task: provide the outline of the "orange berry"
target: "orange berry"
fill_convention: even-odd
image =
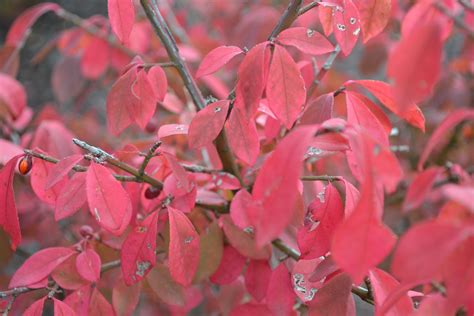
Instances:
[[[28,155],[25,155],[20,161],[18,167],[19,172],[23,175],[24,175],[28,174],[32,167],[32,157]]]

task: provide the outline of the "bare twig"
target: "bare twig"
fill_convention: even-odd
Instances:
[[[120,266],[122,260],[118,259],[116,260],[102,264],[100,272],[102,274],[110,270]]]
[[[304,14],[310,10],[320,5],[319,1],[314,1],[300,8],[298,12],[298,16],[300,16]]]
[[[331,68],[338,55],[340,51],[341,50],[339,45],[336,45],[334,50],[329,56],[326,60],[324,64],[316,75],[313,81],[308,90],[308,96],[311,96],[315,91],[318,86],[326,74]]]
[[[466,25],[461,17],[454,14],[445,6],[440,2],[433,2],[433,6],[441,13],[453,20],[454,23],[457,27],[465,32],[467,36],[468,36],[472,39],[474,39],[474,30],[472,29],[467,25]]]
[[[469,0],[458,0],[459,3],[467,10],[474,12],[474,4]]]
[[[284,13],[280,18],[277,24],[273,29],[271,33],[268,38],[269,40],[273,40],[281,31],[289,27],[296,19],[299,15],[299,10],[303,2],[303,0],[292,0],[288,6]]]
[[[340,181],[343,179],[339,176],[335,176],[323,175],[317,176],[313,175],[310,175],[306,176],[302,176],[301,179],[303,181],[324,181],[331,182],[336,181]]]
[[[140,175],[144,175],[145,171],[146,168],[151,159],[154,155],[156,151],[161,145],[162,142],[160,141],[156,141],[151,147],[147,153],[138,171]]]

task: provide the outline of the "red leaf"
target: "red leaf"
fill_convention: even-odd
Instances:
[[[144,129],[150,120],[154,113],[156,108],[157,98],[154,90],[144,70],[138,70],[138,65],[135,64],[115,82],[107,97],[107,117],[109,129],[113,134],[117,135],[121,132],[133,122],[137,123],[140,128]]]
[[[388,136],[385,129],[381,123],[377,118],[366,106],[363,100],[356,94],[347,90],[345,93],[347,110],[347,118],[348,122],[356,126],[360,126],[365,129],[370,136],[380,144],[387,146],[389,145]]]
[[[232,200],[230,208],[230,213],[232,220],[235,225],[241,229],[245,229],[251,226],[251,221],[248,217],[259,212],[258,210],[249,211],[250,208],[258,208],[257,203],[253,199],[251,194],[247,190],[243,189],[237,192]]]
[[[86,280],[91,282],[95,282],[99,280],[100,276],[101,263],[101,259],[99,255],[95,251],[91,249],[87,249],[78,255],[76,259],[76,267],[79,274]]]
[[[197,78],[211,74],[217,71],[225,65],[231,60],[235,57],[243,53],[244,53],[241,48],[234,46],[220,46],[210,51],[204,58],[201,63],[196,73],[195,77]]]
[[[229,107],[229,100],[222,100],[210,104],[196,114],[189,127],[188,138],[189,146],[192,148],[200,148],[205,146],[214,141],[222,129],[223,128]]]
[[[272,272],[267,260],[251,260],[244,275],[245,279],[245,285],[248,291],[256,301],[261,301],[265,298],[268,286],[271,276]]]
[[[43,120],[37,128],[31,144],[30,148],[41,148],[43,151],[52,156],[60,159],[71,155],[80,153],[80,149],[71,141],[74,136],[59,120]]]
[[[357,205],[360,198],[360,194],[358,190],[348,181],[344,179],[343,180],[345,187],[345,204],[344,208],[345,218],[348,218],[352,213]]]
[[[246,55],[241,64],[238,71],[238,77],[239,79],[236,88],[236,99],[235,106],[247,120],[252,118],[256,112],[263,92],[266,84],[266,74],[269,64],[269,59],[267,62],[267,56],[269,53],[268,46],[268,42],[263,42],[252,48]]]
[[[109,45],[106,41],[101,38],[95,36],[91,36],[90,41],[84,50],[81,60],[81,71],[85,78],[94,80],[97,79],[104,73],[108,66],[110,61],[110,56],[111,54]]]
[[[156,264],[156,253],[155,255],[156,246],[157,224],[159,211],[156,211],[151,214],[139,225],[135,226],[133,230],[129,233],[122,246],[121,253],[121,265],[124,281],[127,286],[129,286],[141,280],[150,270]]]
[[[74,310],[72,310],[70,306],[59,300],[53,297],[54,307],[54,316],[75,316],[76,314]]]
[[[418,170],[422,170],[424,165],[427,160],[429,156],[436,146],[440,143],[442,138],[446,135],[448,131],[463,121],[468,120],[474,120],[474,110],[463,108],[454,111],[447,116],[436,129],[431,136],[426,145],[420,157],[418,164]]]
[[[44,297],[40,299],[31,304],[23,313],[23,316],[42,316],[43,314],[43,310],[45,301],[47,297]]]
[[[60,264],[76,253],[75,251],[69,248],[61,247],[51,247],[39,251],[30,256],[15,273],[10,281],[9,288],[24,286],[28,286],[44,279]]]
[[[252,216],[252,226],[255,228],[257,245],[262,246],[276,238],[290,223],[293,217],[298,198],[300,194],[298,189],[299,179],[301,175],[301,170],[300,166],[311,139],[314,132],[314,128],[310,126],[305,126],[294,130],[281,141],[271,155],[264,163],[257,176],[253,189],[253,196],[256,201],[261,201],[263,206],[263,211]]]
[[[301,112],[306,100],[306,95],[305,84],[297,65],[286,49],[276,44],[274,48],[266,89],[267,98],[269,106],[278,119],[290,130],[297,117]]]
[[[318,196],[309,206],[308,214],[306,215],[310,217],[310,223],[304,227],[298,232],[297,239],[298,245],[301,251],[301,255],[306,259],[311,259],[326,255],[330,249],[330,245],[334,231],[338,224],[343,220],[344,212],[342,201],[336,188],[330,183],[329,183]]]
[[[467,208],[470,212],[474,213],[474,205],[473,201],[474,193],[474,186],[465,186],[452,184],[448,184],[443,186],[442,190],[444,195],[448,198],[462,205]]]
[[[31,186],[34,192],[39,199],[44,202],[53,205],[55,205],[58,198],[60,194],[61,190],[67,182],[67,179],[60,179],[55,185],[48,189],[46,189],[46,185],[50,176],[51,176],[54,165],[41,159],[37,158],[33,158],[33,166],[31,172]]]
[[[399,282],[389,274],[382,270],[375,268],[369,272],[370,282],[372,286],[374,294],[376,306],[376,315],[378,309],[382,306],[384,302],[392,291],[393,291],[399,286]],[[385,315],[390,316],[394,316],[401,315],[399,316],[410,315],[413,311],[413,305],[412,300],[407,296],[409,295],[404,295]]]
[[[388,84],[384,82],[373,80],[350,80],[345,83],[345,86],[350,89],[353,84],[358,84],[362,86],[368,90],[384,105],[391,111],[398,116],[414,126],[418,128],[424,132],[425,128],[425,119],[420,109],[413,103],[409,106],[402,110],[399,104],[397,104],[392,87]]]
[[[61,288],[69,290],[77,290],[86,285],[90,285],[90,281],[85,280],[79,273],[76,266],[76,260],[79,254],[74,254],[54,269],[50,277],[58,284]]]
[[[280,263],[273,271],[269,283],[266,297],[267,305],[273,315],[278,316],[282,316],[291,315],[291,314],[295,300],[295,293],[294,293],[291,281],[291,276],[287,268],[284,263]]]
[[[79,315],[87,315],[90,303],[91,295],[91,286],[87,285],[75,291],[68,295],[64,301],[66,303]]]
[[[219,265],[217,269],[214,273],[210,278],[210,282],[221,285],[229,284],[236,280],[242,272],[246,262],[246,258],[239,253],[234,247],[228,245],[224,247],[223,254],[222,258]]]
[[[394,255],[392,263],[392,271],[394,275],[400,279],[402,283],[409,283],[414,282],[421,283],[426,282],[432,279],[438,271],[445,259],[456,247],[465,236],[465,231],[455,224],[433,221],[428,221],[417,225],[410,229],[406,234],[402,236]]]
[[[361,28],[358,9],[351,0],[342,0],[343,8],[336,7],[333,19],[333,28],[335,37],[340,46],[342,51],[345,56],[349,55],[354,47],[358,39]]]
[[[332,6],[319,6],[318,11],[319,19],[322,26],[325,35],[328,36],[333,32],[333,10]]]
[[[130,0],[108,0],[108,14],[110,22],[112,29],[118,38],[122,43],[128,43],[130,34],[132,30],[135,19],[135,12],[133,2]]]
[[[355,2],[359,12],[361,23],[362,31],[365,43],[377,35],[382,32],[385,27],[390,19],[391,13],[391,0],[358,0]]]
[[[441,59],[443,50],[442,31],[441,23],[434,19],[428,19],[424,16],[424,21],[417,23],[417,27],[412,30],[409,34],[403,35],[400,41],[391,53],[388,60],[387,71],[388,75],[394,80],[394,94],[399,103],[399,110],[411,109],[411,102],[419,102],[428,96],[431,92],[440,75],[441,65]]]
[[[72,215],[76,212],[87,202],[86,183],[86,173],[75,173],[72,177],[63,187],[59,194],[58,198],[56,199],[55,214],[55,220],[58,221]]]
[[[15,20],[11,26],[8,32],[6,39],[5,44],[9,45],[16,46],[22,45],[23,40],[28,34],[31,27],[41,15],[45,14],[49,11],[53,11],[55,12],[59,10],[60,6],[54,3],[46,2],[45,3],[41,3],[26,10],[19,16]]]
[[[199,262],[199,255],[200,247],[199,236],[190,220],[182,212],[171,207],[168,208],[170,231],[169,256],[169,267],[171,275],[175,281],[184,286],[189,286],[191,283],[196,272]]]
[[[308,125],[313,124],[319,124],[333,117],[334,93],[327,93],[329,94],[324,94],[318,97],[317,99],[308,101],[308,103],[302,116],[300,120],[300,124]]]
[[[66,177],[70,170],[79,162],[83,159],[83,155],[72,155],[62,159],[49,170],[49,172],[46,183],[45,188],[47,190],[49,189]]]
[[[18,155],[9,160],[0,171],[0,225],[9,236],[11,239],[11,247],[14,251],[21,241],[21,231],[15,201],[13,187],[13,182],[17,161],[23,155]]]
[[[260,145],[257,131],[255,123],[253,120],[246,120],[243,113],[236,107],[234,107],[230,114],[225,126],[230,147],[235,155],[244,162],[249,165],[254,165],[260,150]]]
[[[159,66],[152,66],[148,71],[147,76],[156,97],[158,101],[163,102],[167,92],[168,84],[166,74],[163,69]]]
[[[9,141],[2,139],[0,139],[0,148],[2,148],[2,150],[0,153],[0,165],[5,165],[14,157],[18,155],[22,155],[23,151],[21,147]]]
[[[93,163],[88,168],[86,179],[86,187],[87,197],[91,214],[93,215],[101,227],[116,235],[121,235],[131,221],[132,206],[128,195],[120,183],[113,176],[111,171],[105,167],[99,164]]]
[[[94,288],[91,296],[89,308],[88,313],[89,316],[98,316],[111,315],[115,315],[113,308],[109,302],[107,300],[101,293],[97,288]]]
[[[180,285],[175,282],[171,276],[168,268],[161,264],[157,264],[149,273],[146,278],[148,283],[150,287],[153,291],[164,303],[175,306],[184,306],[186,298],[185,295],[185,289]]]
[[[419,173],[413,180],[408,188],[404,201],[403,206],[403,211],[406,212],[415,209],[421,205],[429,192],[430,192],[434,183],[438,176],[442,173],[443,169],[439,167],[433,167]]]
[[[250,316],[271,316],[273,315],[269,310],[266,305],[262,304],[247,303],[238,306],[234,308],[230,314],[230,316],[239,316],[243,315]]]
[[[157,135],[159,139],[161,139],[165,137],[176,135],[184,135],[188,134],[188,125],[180,124],[167,124],[160,126],[160,127]]]
[[[314,303],[310,305],[310,315],[319,316],[327,315],[342,316],[355,316],[355,304],[351,292],[352,282],[349,276],[345,274],[339,274],[328,281],[316,294],[314,298]]]
[[[328,39],[318,32],[308,28],[302,27],[294,27],[285,30],[280,33],[277,38],[278,42],[283,45],[291,46],[295,47],[304,53],[312,55],[319,55],[331,52],[335,49]]]
[[[6,106],[6,112],[9,113],[12,118],[18,118],[27,105],[27,99],[26,92],[22,84],[13,78],[8,75],[4,74],[0,72],[0,108],[2,111],[2,117],[4,112],[3,107]]]

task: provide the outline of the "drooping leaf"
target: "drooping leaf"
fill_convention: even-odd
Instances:
[[[168,83],[165,71],[159,66],[158,65],[152,67],[148,70],[147,75],[148,80],[150,83],[155,95],[156,96],[158,101],[163,102],[167,92],[168,84]]]
[[[214,141],[222,129],[223,128],[229,107],[229,100],[222,100],[210,104],[196,114],[189,127],[188,138],[189,146],[192,148],[200,148],[205,146]]]
[[[342,0],[343,8],[338,7],[334,10],[333,25],[333,29],[335,37],[341,48],[342,53],[346,56],[350,54],[356,43],[359,37],[361,29],[360,19],[359,16],[359,12],[352,0]]]
[[[112,295],[112,305],[117,316],[128,316],[132,315],[137,306],[139,302],[141,291],[141,285],[140,283],[128,286],[124,283],[123,279],[119,279],[116,283],[113,288]]]
[[[101,259],[99,255],[92,249],[87,249],[78,255],[76,259],[76,267],[79,274],[85,279],[91,282],[95,282],[99,280],[100,276],[101,263]]]
[[[86,179],[86,189],[89,208],[91,213],[101,227],[116,235],[121,235],[128,225],[131,219],[132,208],[130,200],[126,192],[120,183],[113,176],[111,171],[107,168],[93,162],[88,169]]]
[[[108,0],[108,14],[110,22],[112,29],[118,38],[122,43],[128,43],[130,34],[132,30],[135,19],[135,12],[133,2],[130,0]]]
[[[355,3],[358,9],[360,17],[362,32],[364,39],[364,43],[365,43],[383,31],[389,20],[391,15],[391,0],[356,0]]]
[[[0,73],[0,117],[4,117],[4,113],[8,113],[8,117],[16,118],[20,116],[21,112],[24,110],[27,105],[27,98],[25,89],[22,84],[15,79],[3,73]]]
[[[229,118],[225,124],[226,134],[228,138],[229,145],[236,156],[248,165],[254,165],[260,150],[260,145],[257,131],[255,123],[253,120],[247,121],[241,111],[236,108],[234,108],[230,114]]]
[[[48,180],[52,176],[53,169],[55,165],[38,158],[33,158],[33,166],[31,170],[31,186],[34,192],[39,199],[44,202],[53,205],[55,205],[60,193],[64,186],[68,179],[63,178],[58,180],[56,184],[49,188],[47,188]]]
[[[24,316],[42,316],[43,314],[44,302],[45,304],[46,297],[44,297],[40,299],[31,304],[23,313]]]
[[[334,93],[327,93],[329,94],[324,94],[320,96],[314,100],[309,100],[304,112],[300,120],[300,124],[308,125],[311,124],[319,124],[333,117]]]
[[[196,78],[202,77],[213,73],[217,71],[225,65],[231,60],[235,57],[243,53],[242,49],[236,46],[220,46],[210,51],[203,59],[196,73]]]
[[[54,307],[54,316],[74,316],[77,314],[71,308],[71,307],[63,302],[53,297]]]
[[[158,137],[159,139],[170,136],[177,135],[184,135],[188,134],[189,126],[184,124],[165,124],[160,127],[158,131]]]
[[[161,264],[157,264],[149,273],[146,277],[148,283],[150,287],[157,296],[163,301],[168,304],[176,306],[183,306],[185,303],[185,293],[184,288],[173,279],[170,274],[169,269],[165,266]]]
[[[434,183],[436,179],[441,173],[443,169],[438,167],[432,167],[421,172],[416,176],[410,185],[404,199],[403,208],[404,212],[406,212],[415,209],[421,205],[427,195],[431,190]]]
[[[102,294],[97,288],[94,288],[91,295],[89,308],[88,315],[93,316],[114,315],[114,311],[112,306],[109,302]]]
[[[99,78],[106,70],[109,65],[110,59],[110,48],[108,43],[104,39],[94,36],[93,36],[85,49],[84,50],[81,60],[81,72],[85,78],[95,80]]]
[[[205,232],[200,235],[200,258],[199,263],[195,277],[193,283],[197,283],[202,281],[208,278],[215,273],[219,266],[222,259],[224,247],[224,235],[222,230],[217,223],[218,222],[213,222],[207,227]]]
[[[302,27],[293,27],[285,30],[280,33],[277,38],[278,42],[283,45],[292,46],[304,53],[312,55],[319,55],[331,52],[335,49],[328,39],[318,32],[308,28]]]
[[[46,3],[41,3],[26,10],[19,16],[15,20],[9,30],[6,39],[6,44],[14,46],[20,46],[28,34],[30,29],[39,17],[46,13],[50,11],[56,11],[60,9],[60,6],[57,4],[49,2],[44,2]]]
[[[299,115],[306,100],[306,93],[304,81],[298,68],[292,57],[283,47],[276,45],[274,49],[267,82],[266,93],[269,106],[273,112],[283,125],[290,129],[297,117]]]
[[[156,246],[157,224],[159,211],[155,211],[146,218],[143,222],[136,226],[134,228],[128,235],[123,244],[121,250],[121,265],[124,282],[128,286],[138,282],[152,269],[156,262],[156,253],[155,255]]]
[[[294,130],[281,141],[268,159],[264,163],[258,174],[252,191],[254,200],[262,202],[263,208],[262,212],[252,216],[252,225],[255,229],[257,245],[262,246],[274,239],[281,233],[292,220],[299,195],[298,186],[301,170],[300,165],[311,140],[314,130],[313,126],[305,126]]]
[[[251,316],[269,316],[273,315],[269,310],[267,306],[264,304],[245,303],[236,307],[231,311],[230,316],[238,316],[242,315]]]
[[[472,197],[474,196],[474,186],[461,185],[451,184],[443,186],[442,190],[444,195],[448,198],[462,205],[468,209],[472,213],[474,213],[474,205]]]
[[[69,290],[77,290],[91,283],[91,282],[84,279],[79,273],[76,266],[76,260],[79,254],[74,254],[55,268],[52,273],[51,277],[61,288]]]
[[[17,155],[10,159],[3,167],[0,171],[0,225],[4,231],[8,234],[11,240],[11,247],[14,251],[21,241],[21,231],[15,201],[13,189],[13,179],[18,159],[23,155]]]
[[[468,120],[474,120],[474,110],[463,108],[461,108],[454,111],[447,116],[436,129],[432,134],[426,145],[423,150],[418,163],[418,170],[422,170],[426,161],[431,153],[435,148],[439,144],[443,138],[448,132],[452,128],[463,121]]]
[[[45,189],[49,189],[62,180],[75,165],[83,159],[83,155],[71,155],[62,159],[50,169],[46,183]]]
[[[261,301],[265,298],[268,286],[271,276],[272,272],[267,260],[252,260],[247,267],[244,277],[245,277],[245,285],[248,291],[256,301]]]
[[[200,247],[199,236],[190,220],[182,212],[171,207],[168,208],[170,231],[169,258],[169,264],[170,274],[176,282],[184,286],[189,286],[191,283],[197,270],[199,262],[199,253]]]
[[[69,181],[62,188],[56,201],[55,210],[55,220],[58,221],[72,215],[76,212],[87,202],[86,181],[86,173],[75,173]]]
[[[39,148],[49,155],[50,155],[59,159],[75,154],[80,154],[80,149],[71,141],[74,135],[70,130],[68,130],[64,124],[58,120],[43,120],[37,128],[34,135],[30,148]]]
[[[39,251],[30,256],[15,273],[10,281],[9,288],[31,285],[40,281],[47,277],[57,266],[66,260],[76,252],[72,249],[64,247],[51,247]]]
[[[224,247],[223,254],[222,258],[218,267],[214,274],[210,278],[210,282],[217,284],[222,285],[231,283],[241,274],[246,262],[246,258],[239,253],[235,248],[230,245]]]
[[[330,316],[355,316],[355,303],[350,291],[352,284],[350,277],[346,274],[339,274],[328,281],[316,294],[314,298],[314,302],[310,305],[310,315],[321,316],[325,315]]]
[[[294,293],[291,281],[291,276],[287,268],[284,263],[280,263],[272,272],[270,280],[267,291],[266,297],[267,305],[273,315],[280,316],[291,315],[295,299],[295,293]]]

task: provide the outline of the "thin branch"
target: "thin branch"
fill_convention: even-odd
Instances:
[[[311,175],[307,175],[309,176],[302,176],[300,179],[303,181],[325,181],[329,182],[338,181],[342,181],[342,178],[339,176],[319,175],[321,176]]]
[[[156,141],[151,147],[147,153],[138,171],[141,176],[143,176],[145,172],[145,170],[150,161],[154,155],[157,149],[161,146],[162,142],[160,141]]]
[[[8,315],[10,312],[12,308],[13,304],[16,299],[17,296],[15,294],[10,300],[7,305],[6,308],[2,314],[2,316],[8,316]]]
[[[102,264],[100,272],[102,274],[112,269],[119,267],[121,263],[121,261],[122,260],[118,259],[116,260]]]
[[[310,10],[320,5],[319,1],[314,1],[300,8],[298,12],[298,16],[300,16],[304,14]]]
[[[454,24],[459,28],[465,32],[471,39],[474,39],[474,30],[472,29],[467,25],[466,25],[461,17],[454,14],[445,6],[440,2],[433,2],[433,6],[441,13],[453,20]]]
[[[473,12],[474,12],[474,4],[471,3],[470,0],[458,0],[458,1],[465,9],[470,11]]]
[[[273,246],[274,246],[289,257],[297,261],[300,259],[300,253],[288,246],[280,239],[276,239],[272,242]]]
[[[303,0],[292,0],[288,6],[284,13],[280,18],[277,24],[273,29],[269,37],[268,38],[269,40],[273,40],[281,31],[289,27],[296,20],[299,15],[299,10],[303,2]]]
[[[213,169],[198,165],[192,165],[182,164],[182,167],[187,171],[197,173],[201,173],[212,174],[221,173],[222,171],[223,170],[219,170]]]
[[[341,50],[339,45],[336,45],[334,51],[329,55],[324,64],[316,75],[313,81],[308,90],[308,96],[311,96],[315,91],[318,86],[327,73],[331,68],[333,64]]]

